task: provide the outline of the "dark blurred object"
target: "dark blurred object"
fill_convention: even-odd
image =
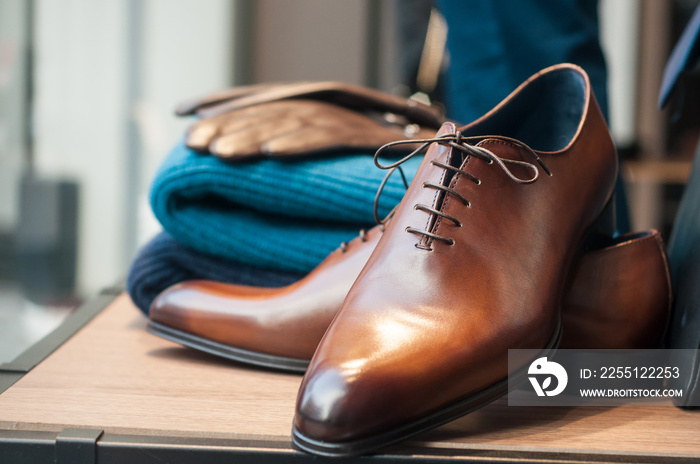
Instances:
[[[690,178],[684,191],[669,243],[668,256],[675,298],[672,318],[668,338],[668,349],[700,349],[700,277],[700,207],[700,142]],[[684,396],[675,400],[678,406],[696,403],[700,400],[700,358],[685,359],[680,367],[682,375],[674,386],[686,389]]]
[[[660,90],[658,103],[660,107],[664,107],[668,102],[670,96],[675,92],[682,91],[682,86],[679,85],[679,79],[682,74],[696,66],[700,57],[700,8],[696,8],[692,16],[685,27],[673,50],[665,68],[662,85]],[[677,23],[679,18],[675,17]]]
[[[426,94],[431,102],[438,103],[443,102],[442,86],[445,56],[445,46],[446,26],[442,17],[438,11],[434,9],[433,0],[398,0],[396,4],[397,26],[399,50],[399,65],[401,82],[408,90],[407,95],[412,95],[418,92]]]
[[[41,179],[28,174],[21,180],[20,215],[14,241],[15,245],[16,278],[27,298],[39,304],[52,304],[74,299],[75,295],[77,248],[78,184],[67,180]]]
[[[6,231],[0,231],[0,281],[12,280],[14,276],[14,234]]]
[[[670,122],[667,126],[667,138],[666,149],[673,158],[691,159],[695,151],[695,145],[700,133],[700,112],[696,109],[700,108],[700,9],[697,2],[680,1],[674,3],[673,14],[673,39],[677,44],[672,52],[665,70],[661,89],[659,93],[658,102],[660,107],[670,107]]]
[[[436,0],[436,4],[445,19],[448,31],[446,41],[449,63],[445,76],[444,101],[447,117],[465,123],[475,120],[495,106],[513,89],[535,72],[558,63],[571,63],[581,66],[588,74],[597,101],[604,116],[608,119],[607,70],[599,38],[598,0],[523,0],[516,2],[505,0],[493,0],[486,2],[468,2],[461,0]],[[618,177],[615,198],[618,234],[630,231],[627,201],[622,179]]]
[[[607,71],[599,37],[598,0],[493,0],[486,2],[455,0],[436,0],[436,5],[446,20],[448,29],[447,44],[449,63],[445,78],[445,104],[448,117],[467,123],[485,114],[522,82],[537,71],[559,63],[572,63],[581,66],[588,74],[597,100],[606,119],[608,114]]]
[[[669,264],[675,298],[672,318],[668,338],[668,347],[672,349],[700,349],[700,258],[700,167],[700,141],[698,141],[691,173],[682,197],[669,242]],[[658,104],[665,105],[671,92],[676,92],[676,104],[687,108],[689,103],[678,85],[679,78],[689,70],[695,68],[700,60],[700,6],[698,6],[675,47],[667,64]],[[674,399],[677,406],[696,404],[700,399],[700,358],[695,350],[695,356],[671,359],[671,365],[679,366],[681,374],[680,379],[670,380],[672,388],[683,388],[685,392],[682,398]],[[687,81],[682,87],[688,91]]]

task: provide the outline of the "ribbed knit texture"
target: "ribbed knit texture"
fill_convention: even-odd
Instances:
[[[156,175],[151,192],[151,205],[156,217],[168,233],[179,242],[203,253],[262,268],[307,272],[311,270],[342,242],[354,238],[360,229],[374,225],[372,211],[375,194],[385,172],[375,167],[371,155],[321,156],[307,159],[287,160],[268,159],[246,162],[228,163],[209,155],[196,154],[180,143],[170,153]],[[399,174],[395,173],[387,184],[380,200],[379,215],[384,216],[401,200],[405,190]],[[404,163],[404,170],[410,182],[420,163],[420,156]]]
[[[288,271],[267,270],[237,263],[227,259],[203,254],[180,244],[165,232],[161,232],[142,248],[132,263],[127,279],[127,290],[136,306],[147,315],[151,304],[157,295],[170,286],[184,281],[198,279],[265,287],[277,287],[289,284],[303,277],[303,273]]]

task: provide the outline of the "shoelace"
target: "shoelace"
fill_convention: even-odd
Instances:
[[[367,235],[366,237],[367,231],[364,229],[360,229],[359,233],[359,237],[361,241],[363,243],[367,241]],[[340,248],[343,254],[346,252],[348,248],[348,243],[347,241],[343,241],[340,245]],[[380,229],[382,233],[383,233],[385,229],[385,225],[383,224],[379,224]]]
[[[539,170],[535,164],[524,161],[501,158],[489,150],[474,145],[469,142],[491,139],[505,141],[520,147],[530,154],[543,170],[551,177],[550,171],[539,157],[530,147],[516,139],[504,136],[495,135],[491,136],[474,136],[464,137],[459,131],[454,134],[448,134],[430,139],[412,140],[404,140],[388,143],[378,149],[374,156],[374,162],[377,167],[384,170],[389,170],[380,185],[375,196],[373,212],[375,220],[378,224],[384,225],[393,214],[395,209],[390,212],[383,221],[378,216],[378,205],[380,196],[389,178],[397,168],[400,172],[404,185],[409,188],[401,165],[422,152],[433,143],[446,145],[470,155],[483,160],[489,164],[496,163],[506,174],[512,180],[520,184],[529,184],[535,182],[539,176]],[[397,145],[421,143],[419,147],[398,161],[384,165],[379,162],[379,157],[384,150]],[[447,195],[451,195],[458,199],[467,207],[471,206],[470,202],[462,195],[447,186],[427,181],[422,184],[422,188],[430,188],[442,191]],[[452,222],[456,227],[461,227],[462,223],[455,217],[424,204],[415,204],[414,209],[421,210],[441,217]],[[424,236],[452,245],[455,243],[453,239],[439,235],[429,231],[412,227],[406,227],[406,232]],[[432,159],[431,164],[463,175],[477,185],[481,185],[481,180],[464,170]],[[532,172],[532,176],[524,179],[517,176],[511,171],[507,165],[524,167]]]

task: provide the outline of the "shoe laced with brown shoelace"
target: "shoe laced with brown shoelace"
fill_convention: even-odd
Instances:
[[[378,149],[374,156],[374,162],[377,167],[384,170],[389,170],[377,190],[373,206],[373,213],[375,221],[383,233],[386,224],[394,213],[395,208],[390,211],[384,219],[380,219],[378,213],[379,200],[385,186],[394,171],[398,169],[405,187],[408,188],[408,182],[401,166],[410,159],[424,152],[430,144],[435,143],[449,146],[458,150],[469,156],[474,156],[485,161],[489,164],[495,163],[514,181],[521,184],[527,184],[535,182],[539,176],[539,171],[535,164],[524,161],[501,158],[489,150],[475,145],[469,142],[491,139],[502,140],[524,148],[531,155],[547,174],[551,175],[550,171],[535,152],[524,143],[512,138],[498,135],[465,137],[458,131],[454,134],[449,134],[429,139],[396,141],[384,145]],[[399,160],[389,164],[381,164],[378,157],[387,149],[403,144],[414,144],[421,143],[418,148]],[[422,184],[422,188],[431,188],[453,196],[467,207],[471,206],[470,202],[462,195],[445,185],[427,181]],[[481,185],[481,180],[459,167],[433,160],[431,164],[449,171],[453,174],[461,174],[477,185]],[[424,204],[415,204],[414,208],[445,219],[450,221],[457,227],[462,227],[462,223],[455,217]],[[452,245],[455,240],[429,231],[409,226],[404,230],[408,233],[420,235]],[[532,176],[524,179],[517,176],[508,168],[507,164],[524,167],[532,172]],[[361,241],[366,243],[366,229],[361,229],[359,235]],[[349,242],[342,242],[340,246],[343,253],[347,251]],[[425,247],[418,243],[417,247]]]
[[[376,223],[383,224],[391,217],[393,210],[383,221],[378,218],[378,203],[383,189],[392,173],[398,169],[406,186],[406,178],[401,165],[410,159],[422,153],[433,143],[449,146],[463,153],[462,162],[466,156],[472,156],[483,160],[489,164],[494,163],[504,171],[510,179],[519,184],[529,184],[535,182],[539,176],[539,170],[535,164],[525,161],[501,158],[489,150],[471,143],[490,139],[504,141],[521,147],[532,156],[538,165],[551,177],[551,172],[536,153],[528,146],[519,140],[508,137],[496,135],[464,137],[458,130],[455,134],[448,134],[430,139],[414,140],[403,140],[389,143],[379,148],[374,156],[374,163],[379,169],[389,170],[379,187],[374,202],[374,215]],[[420,147],[399,160],[389,164],[380,164],[379,157],[383,151],[394,146],[409,143],[421,143]],[[465,207],[471,207],[469,200],[462,195],[443,183],[438,183],[427,181],[420,187],[434,189],[457,198]],[[457,227],[462,227],[461,221],[455,217],[435,208],[420,203],[413,206],[415,210],[420,210],[452,222]],[[451,246],[455,243],[454,239],[447,237],[419,228],[408,226],[404,231],[431,239],[443,242]],[[457,173],[461,174],[477,185],[481,185],[481,180],[463,169],[432,159],[431,164],[451,172],[452,176]],[[531,172],[532,176],[525,178],[518,177],[507,165],[524,167]],[[430,249],[421,243],[415,247]],[[447,176],[448,182],[451,176]]]

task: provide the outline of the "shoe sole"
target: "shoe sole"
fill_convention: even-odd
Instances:
[[[375,434],[370,437],[358,440],[340,443],[330,443],[311,439],[305,436],[293,426],[292,433],[292,444],[299,450],[326,457],[353,457],[374,452],[405,440],[409,438],[447,423],[483,407],[508,393],[509,389],[508,377],[485,389],[445,408],[400,427],[396,428],[384,433]],[[553,335],[544,349],[533,360],[543,356],[550,356],[555,352],[561,339],[562,329],[561,320],[558,320]],[[511,390],[526,381],[529,364],[525,366],[510,376],[511,380],[510,384]]]
[[[162,338],[178,343],[187,347],[232,360],[260,367],[292,373],[304,373],[309,364],[310,360],[272,355],[230,346],[181,331],[150,320],[147,331]]]

